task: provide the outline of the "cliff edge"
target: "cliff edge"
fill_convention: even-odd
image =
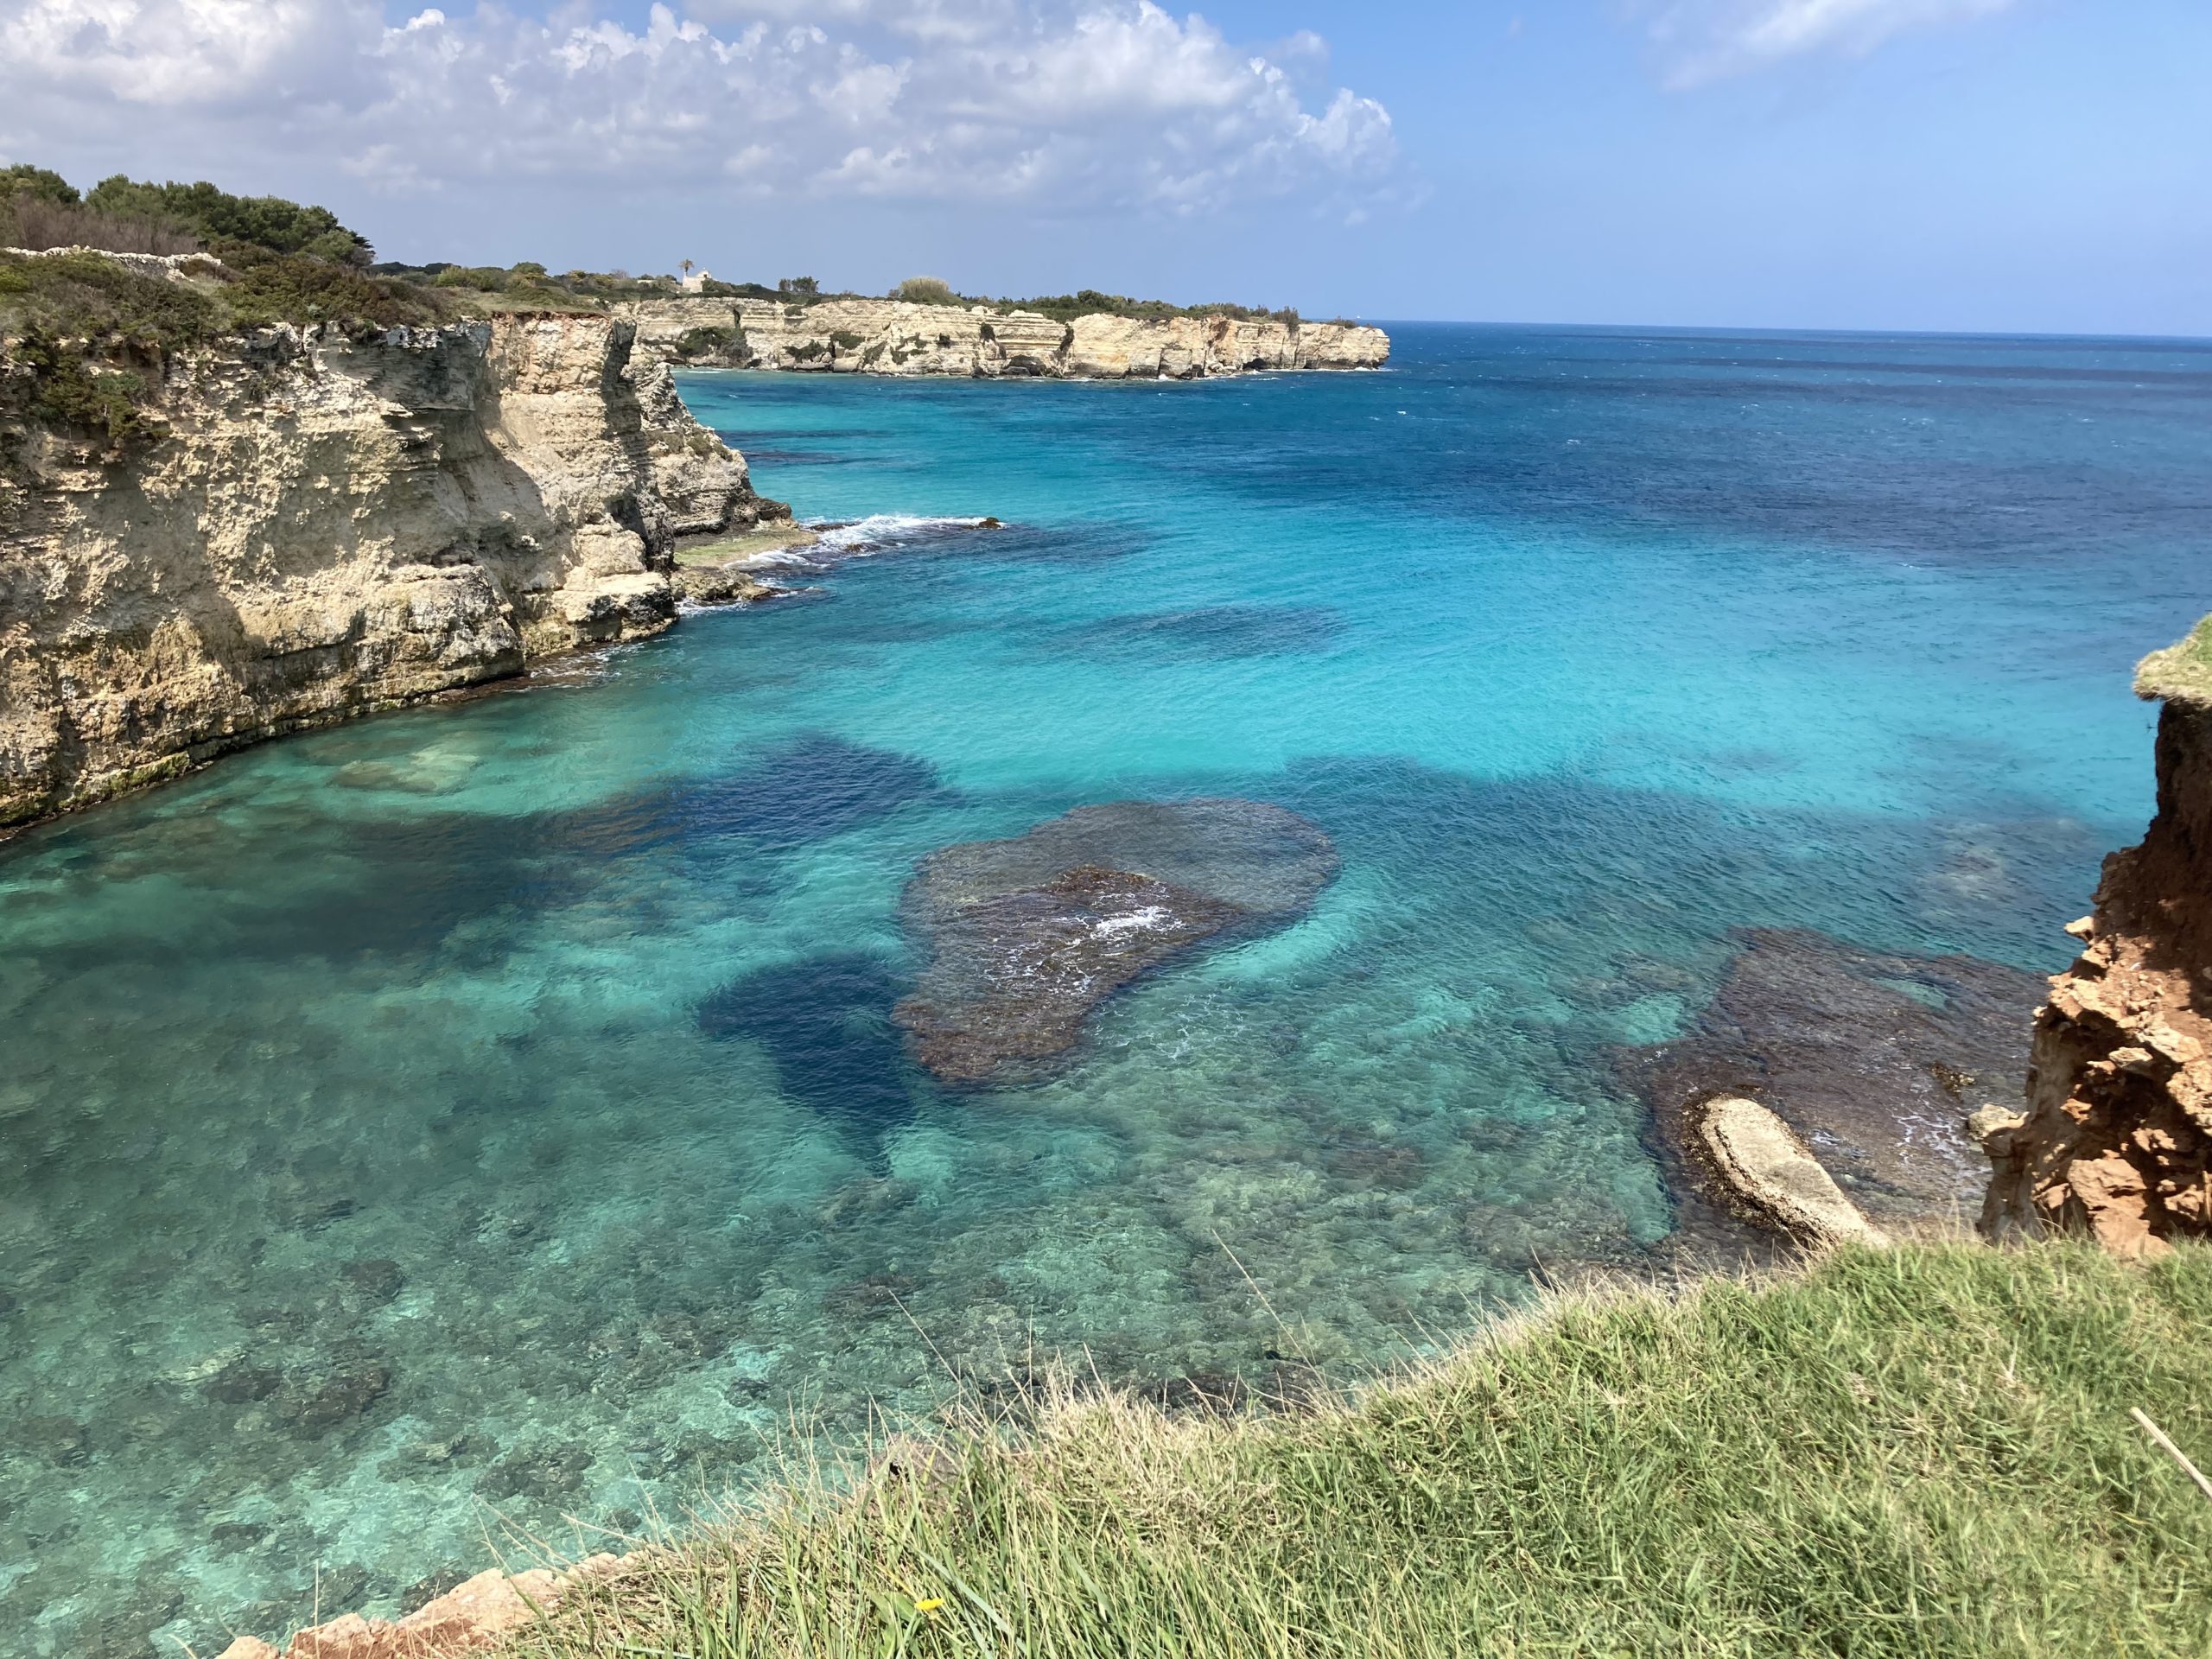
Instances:
[[[640,351],[693,365],[914,376],[1181,379],[1263,371],[1374,369],[1388,361],[1390,341],[1380,328],[1344,322],[1306,322],[1209,315],[1134,318],[1096,312],[1062,321],[1038,312],[884,300],[826,300],[804,306],[753,299],[687,297],[624,302],[616,311],[637,324]]]
[[[674,552],[680,537],[713,536],[789,513],[753,493],[743,460],[689,416],[662,362],[632,363],[633,324],[605,316],[509,316],[434,327],[289,326],[251,331],[179,356],[162,368],[144,434],[119,442],[51,423],[0,376],[0,826],[42,816],[178,772],[216,753],[283,732],[515,673],[548,652],[653,632],[675,618]]]
[[[2142,843],[2107,858],[2092,916],[2069,929],[2085,942],[2081,957],[2052,984],[2036,1023],[2025,1116],[1983,1120],[1984,1142],[1995,1167],[1982,1218],[1985,1231],[2082,1229],[2123,1253],[2159,1253],[2172,1238],[2212,1233],[2212,617],[2182,643],[2145,658],[2136,674],[2137,694],[2162,702],[2156,746],[2157,811]]]

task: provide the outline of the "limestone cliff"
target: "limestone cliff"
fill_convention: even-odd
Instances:
[[[762,300],[688,297],[628,302],[617,309],[638,326],[639,348],[678,362],[721,366],[881,374],[1117,378],[1185,378],[1266,370],[1378,368],[1389,357],[1389,340],[1381,329],[1347,323],[1241,321],[1222,315],[1133,319],[1096,313],[1064,322],[1037,314],[882,301],[828,301],[804,307]]]
[[[674,619],[673,554],[679,537],[721,533],[787,512],[752,492],[744,462],[685,411],[659,359],[632,364],[633,325],[605,316],[517,317],[378,333],[327,325],[257,332],[172,361],[156,393],[162,435],[116,448],[40,425],[1,387],[0,442],[0,825],[44,815],[181,770],[213,753],[284,731],[518,672],[542,654],[658,630]]]
[[[2163,700],[2156,747],[2158,811],[2141,844],[2107,858],[2091,917],[2069,929],[2086,942],[2078,961],[2051,982],[2050,999],[2037,1018],[2025,1116],[1984,1117],[1985,1143],[1996,1168],[1983,1216],[1985,1230],[2080,1228],[2124,1252],[2158,1251],[2172,1237],[2212,1233],[2212,619],[2189,642],[2146,659],[2137,678],[2139,694]]]

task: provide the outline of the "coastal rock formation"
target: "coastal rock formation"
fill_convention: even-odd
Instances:
[[[1306,820],[1275,806],[1240,799],[1202,799],[1175,803],[1127,802],[1080,808],[1014,838],[949,847],[927,859],[905,896],[908,922],[929,945],[930,960],[913,991],[893,1009],[922,1064],[944,1082],[994,1084],[1033,1078],[1076,1043],[1090,1013],[1118,988],[1207,938],[1277,925],[1303,912],[1335,874],[1338,860],[1329,837]]]
[[[1870,1224],[1789,1126],[1767,1108],[1739,1096],[1719,1096],[1697,1103],[1691,1110],[1703,1149],[1719,1180],[1766,1222],[1814,1248],[1829,1248],[1846,1243],[1885,1245],[1887,1238]]]
[[[1376,327],[1342,322],[1243,321],[1224,316],[1132,318],[1092,313],[1064,323],[1037,313],[872,300],[827,301],[807,306],[750,299],[688,297],[627,302],[617,309],[637,324],[639,348],[674,361],[700,365],[919,376],[1186,378],[1267,370],[1344,370],[1380,368],[1389,357],[1389,336]]]
[[[223,1650],[219,1659],[440,1659],[484,1649],[556,1605],[569,1589],[620,1565],[618,1557],[599,1554],[562,1573],[541,1568],[511,1575],[494,1569],[483,1572],[397,1621],[372,1620],[353,1612],[298,1633],[282,1649],[252,1637],[241,1637]]]
[[[2078,961],[2050,982],[2049,1001],[2036,1020],[2025,1116],[1990,1113],[1980,1121],[1994,1171],[1983,1217],[1985,1231],[2083,1230],[2122,1253],[2158,1253],[2171,1238],[2212,1234],[2212,620],[2182,645],[2145,660],[2137,677],[2138,694],[2163,700],[2156,741],[2157,813],[2141,844],[2107,857],[2092,916],[2068,929],[2085,942]]]
[[[285,731],[515,673],[543,654],[658,630],[675,616],[674,552],[680,537],[715,536],[789,513],[753,493],[743,460],[690,416],[658,359],[632,365],[632,325],[605,317],[517,317],[366,334],[331,325],[262,331],[175,361],[157,390],[161,434],[115,448],[15,416],[0,419],[0,825],[46,814],[179,772],[219,752]]]
[[[1921,957],[1869,951],[1808,931],[1749,930],[1717,995],[1680,1039],[1623,1053],[1623,1072],[1653,1108],[1656,1151],[1674,1173],[1685,1241],[1735,1250],[1745,1241],[1733,1217],[1746,1207],[1741,1189],[1726,1179],[1706,1135],[1707,1103],[1718,1097],[1751,1098],[1770,1110],[1874,1224],[1889,1230],[1970,1216],[1986,1174],[1966,1125],[1974,1109],[2018,1099],[2027,1063],[2026,1028],[2041,987],[2035,975],[1967,957]]]

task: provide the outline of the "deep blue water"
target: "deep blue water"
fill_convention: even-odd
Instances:
[[[1045,1349],[1134,1378],[1254,1366],[1285,1339],[1230,1250],[1313,1357],[1386,1359],[1517,1293],[1531,1263],[1630,1259],[1668,1234],[1671,1207],[1607,1054],[1671,1036],[1703,1005],[1743,925],[1804,925],[1865,944],[2056,967],[2105,849],[2134,837],[2150,810],[2149,712],[2126,694],[2129,664],[2212,607],[2212,345],[2189,343],[1611,333],[1401,326],[1389,373],[1125,386],[694,375],[685,395],[806,518],[881,516],[810,599],[700,616],[571,680],[292,739],[0,849],[0,1651],[141,1652],[149,1626],[218,1649],[222,1626],[273,1633],[321,1605],[392,1608],[443,1569],[479,1567],[496,1518],[566,1541],[563,1516],[630,1529],[752,1479],[793,1412],[838,1435]],[[912,1069],[887,1012],[916,969],[898,897],[920,858],[1096,801],[1243,794],[1303,812],[1336,839],[1343,873],[1303,922],[1149,978],[1111,1005],[1063,1076],[1019,1091],[950,1093]]]

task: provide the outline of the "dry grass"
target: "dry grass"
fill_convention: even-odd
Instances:
[[[2182,641],[2146,656],[2137,666],[2134,685],[2138,696],[2149,699],[2168,699],[2212,707],[2212,616],[2206,617]]]
[[[2212,1461],[2212,1250],[2192,1249],[2143,1268],[2067,1243],[2009,1252],[1961,1243],[1839,1254],[1803,1275],[1756,1286],[1714,1281],[1672,1300],[1649,1291],[1572,1295],[1422,1370],[1293,1415],[1171,1421],[1127,1399],[1060,1394],[1020,1428],[957,1411],[939,1438],[857,1473],[803,1467],[766,1503],[639,1552],[621,1573],[585,1587],[509,1649],[507,1659],[582,1659],[582,1656],[1288,1655],[2203,1655],[2212,1627],[2212,1506],[2129,1418],[2143,1409],[2201,1462]]]

